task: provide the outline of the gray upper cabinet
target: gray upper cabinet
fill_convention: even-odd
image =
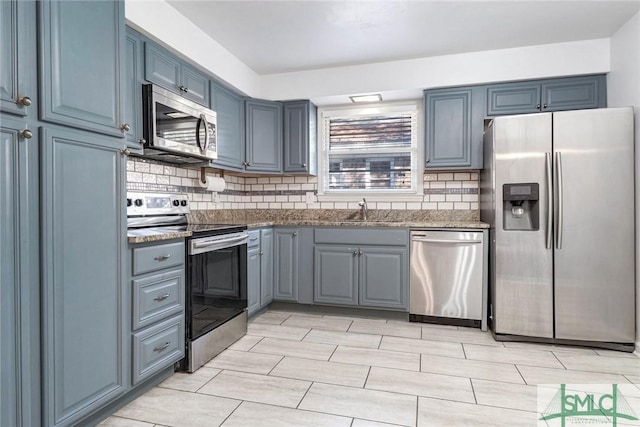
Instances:
[[[314,249],[314,302],[345,305],[358,305],[358,247],[342,246],[318,245]]]
[[[143,42],[140,36],[134,31],[127,28],[125,41],[124,56],[125,71],[123,77],[123,82],[125,95],[123,99],[124,121],[129,125],[128,130],[125,127],[125,136],[128,146],[133,149],[142,149],[143,139],[142,110],[142,87],[141,89],[143,74]]]
[[[18,0],[0,1],[0,112],[35,118],[37,90],[36,75],[37,52],[36,45],[36,31],[33,25],[36,21],[35,2]]]
[[[205,106],[209,107],[210,103],[209,84],[209,79],[207,75],[179,59],[164,49],[148,41],[145,45],[145,76],[146,80],[186,97]]]
[[[40,273],[39,269],[38,184],[38,139],[35,131],[31,139],[25,138],[22,133],[26,128],[24,119],[3,117],[0,126],[0,237],[0,382],[1,386],[0,413],[0,426],[31,426],[40,425],[40,398],[39,307]],[[4,7],[6,2],[0,2],[0,7]]]
[[[274,300],[297,301],[298,297],[298,228],[276,228],[274,240]]]
[[[244,171],[245,153],[245,110],[243,97],[219,85],[212,81],[210,86],[211,94],[211,109],[217,113],[217,132],[218,158],[212,164],[213,167],[221,167],[225,169],[237,170]]]
[[[40,91],[39,111],[41,120],[120,137],[124,136],[125,125],[122,105],[123,87],[121,80],[124,64],[122,57],[125,33],[124,12],[124,1],[39,1],[39,45],[40,59],[38,68]]]
[[[312,175],[317,175],[317,107],[309,101],[292,101],[283,103],[284,127],[284,173],[300,173]]]
[[[131,313],[125,313],[124,276],[122,268],[125,244],[125,223],[123,202],[124,186],[124,160],[117,139],[108,138],[85,132],[50,127],[42,130],[41,174],[42,296],[42,326],[43,424],[49,426],[70,426],[97,409],[113,400],[126,390],[125,365],[129,359],[124,351],[125,346],[124,319]]]
[[[473,169],[482,167],[482,131],[484,91],[478,87],[472,88],[460,88],[429,90],[424,92],[425,118],[425,169]]]
[[[245,102],[246,114],[246,162],[245,167],[247,171],[264,172],[271,172],[282,173],[282,148],[283,144],[282,133],[282,104],[278,102],[252,99]]]
[[[487,116],[533,113],[539,112],[594,108],[606,108],[606,80],[604,75],[593,75],[582,77],[573,77],[554,79],[507,83],[491,85],[487,87]]]

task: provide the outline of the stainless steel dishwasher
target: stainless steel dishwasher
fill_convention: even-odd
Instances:
[[[410,321],[441,323],[480,327],[486,331],[486,278],[487,274],[484,270],[486,252],[483,231],[429,231],[413,230],[410,235]]]

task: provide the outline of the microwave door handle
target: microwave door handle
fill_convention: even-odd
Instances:
[[[207,119],[205,114],[200,114],[200,119],[204,122],[205,128],[205,137],[204,146],[200,148],[203,155],[204,155],[208,149],[210,141],[209,128],[209,123]]]
[[[203,148],[200,139],[200,130],[202,123],[202,118],[203,116],[202,113],[198,119],[196,127],[196,143],[201,152],[203,152]]]

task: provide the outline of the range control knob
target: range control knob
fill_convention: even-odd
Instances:
[[[132,205],[133,203],[131,198],[127,198],[127,207],[133,206]]]
[[[180,202],[181,206],[185,207],[186,205],[187,207],[187,200],[183,200]]]
[[[180,201],[178,200],[173,200],[172,203],[173,206],[178,207],[180,205]]]
[[[136,199],[134,203],[135,203],[135,206],[139,207],[143,205],[143,200],[141,199]]]

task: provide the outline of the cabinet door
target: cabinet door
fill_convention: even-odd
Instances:
[[[273,229],[261,229],[261,244],[260,248],[261,264],[260,273],[261,271],[260,290],[260,306],[263,307],[269,304],[273,300],[274,282],[274,267],[273,246],[274,242],[273,235]]]
[[[0,64],[0,111],[4,113],[11,113],[20,116],[26,116],[35,117],[35,105],[37,93],[35,71],[37,62],[34,24],[36,21],[35,2],[19,0],[0,1]],[[30,100],[31,106],[24,105]],[[22,99],[27,96],[29,100]]]
[[[359,283],[359,305],[374,307],[407,309],[407,279],[408,265],[406,248],[371,247],[369,248],[362,248],[359,257],[360,278]]]
[[[298,297],[298,233],[297,229],[291,229],[284,228],[275,230],[274,251],[274,300],[297,301]]]
[[[551,80],[542,84],[542,111],[557,111],[579,109],[602,108],[606,107],[606,81],[603,75],[578,78],[571,78]]]
[[[209,79],[206,75],[195,69],[183,63],[181,71],[181,78],[183,90],[182,91],[182,95],[209,108],[210,104]]]
[[[260,266],[260,247],[255,247],[253,248],[249,248],[247,252],[247,294],[248,314],[251,315],[260,309]]]
[[[125,362],[123,323],[123,281],[122,261],[126,235],[123,201],[124,193],[124,160],[117,140],[98,136],[85,132],[49,128],[42,130],[41,174],[42,291],[42,310],[43,412],[43,423],[48,426],[68,426],[116,398],[125,390]]]
[[[472,102],[472,88],[466,89],[452,89],[425,91],[426,137],[425,169],[430,169],[464,167],[471,167]]]
[[[40,61],[39,67],[40,99],[40,119],[115,136],[123,136],[122,86],[121,81],[123,62],[122,58],[125,28],[124,17],[124,2],[120,0],[108,1],[40,1],[39,37]]]
[[[142,57],[143,53],[142,48],[143,43],[138,34],[128,28],[125,40],[124,59],[125,69],[123,75],[124,90],[126,95],[123,99],[124,122],[129,125],[129,130],[124,132],[128,147],[135,149],[142,149],[142,89],[141,85],[142,77]]]
[[[535,82],[512,83],[492,85],[487,88],[487,116],[491,116],[517,114],[532,113],[539,112],[541,107],[540,103],[541,95],[541,86],[539,81]]]
[[[315,106],[308,101],[286,102],[283,107],[284,121],[284,172],[298,172],[312,174],[317,174],[316,127],[317,111]]]
[[[358,247],[341,246],[316,245],[314,249],[314,302],[345,305],[358,305]]]
[[[246,105],[246,170],[251,171],[278,172],[282,172],[282,108],[281,103],[277,102],[258,100],[247,100]]]
[[[245,120],[244,101],[242,97],[220,86],[211,81],[211,109],[217,113],[217,133],[218,157],[213,163],[215,167],[223,166],[226,169],[244,170],[245,152]]]
[[[158,46],[149,42],[145,42],[145,79],[150,82],[158,85],[168,90],[182,94],[178,87],[181,85],[181,64],[179,60]]]

